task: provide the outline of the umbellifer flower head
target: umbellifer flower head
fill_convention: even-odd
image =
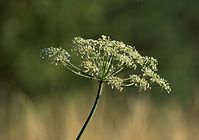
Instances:
[[[139,88],[139,90],[145,90],[150,89],[152,84],[156,84],[167,91],[169,93],[171,89],[168,82],[162,78],[157,74],[157,67],[158,61],[152,57],[145,56],[141,56],[139,52],[133,46],[127,45],[120,41],[111,40],[110,37],[105,37],[107,36],[102,35],[102,37],[96,40],[92,39],[86,39],[79,37],[75,37],[72,42],[73,43],[71,51],[73,53],[81,58],[81,63],[77,66],[71,63],[70,56],[68,52],[61,48],[54,48],[52,47],[43,49],[41,53],[41,58],[46,58],[53,64],[58,65],[58,64],[62,65],[74,73],[78,75],[83,77],[90,78],[105,82],[113,88],[115,88],[121,91],[124,87],[133,86]],[[124,70],[125,72],[125,76],[123,73]],[[127,71],[129,75],[126,75]]]

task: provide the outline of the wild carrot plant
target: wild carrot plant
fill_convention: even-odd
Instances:
[[[93,106],[82,128],[77,136],[76,140],[79,140],[85,129],[88,123],[92,117],[96,109],[100,96],[101,96],[103,84],[106,84],[121,91],[122,91],[124,87],[128,87],[132,86],[136,87],[140,90],[144,90],[151,89],[151,85],[154,84],[158,85],[169,93],[171,89],[168,82],[162,78],[157,74],[158,68],[157,70],[158,61],[152,57],[142,56],[133,46],[127,45],[120,41],[111,40],[110,37],[103,36],[97,40],[91,39],[86,39],[79,37],[75,37],[72,42],[73,43],[71,53],[74,53],[76,56],[81,58],[81,62],[80,65],[76,65],[71,62],[71,57],[69,53],[61,47],[59,48],[49,47],[51,48],[44,48],[41,52],[41,57],[47,59],[51,63],[57,65],[61,65],[65,67],[73,73],[83,77],[93,79],[99,81],[99,86],[96,98]]]

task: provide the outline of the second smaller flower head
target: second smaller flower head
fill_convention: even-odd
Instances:
[[[54,48],[52,47],[43,49],[41,52],[41,58],[47,58],[51,63],[56,65],[60,64],[64,66],[71,71],[77,75],[102,81],[108,84],[113,88],[116,88],[121,91],[124,87],[133,86],[138,88],[142,90],[150,89],[152,84],[154,83],[158,85],[169,93],[171,89],[168,82],[162,78],[157,74],[157,67],[158,61],[152,57],[145,56],[141,56],[139,52],[133,47],[129,45],[127,45],[120,41],[111,40],[110,38],[102,35],[102,37],[96,40],[92,39],[85,39],[80,37],[76,37],[72,40],[73,44],[71,51],[73,53],[81,58],[81,62],[80,65],[76,65],[72,64],[70,60],[70,56],[68,52],[61,48]]]

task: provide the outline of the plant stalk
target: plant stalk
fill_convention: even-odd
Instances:
[[[96,98],[92,108],[84,124],[77,137],[76,140],[79,140],[84,131],[87,126],[95,111],[97,107],[98,102],[101,95],[102,90],[103,86],[103,81],[100,81],[98,90]]]

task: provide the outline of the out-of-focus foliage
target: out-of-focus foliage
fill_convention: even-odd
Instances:
[[[198,115],[199,108],[198,99],[196,99],[197,103],[192,109],[187,112],[186,109],[179,105],[177,101],[173,102],[169,101],[163,106],[155,106],[151,101],[146,98],[142,98],[142,100],[130,98],[125,98],[127,105],[118,105],[121,101],[117,102],[117,105],[113,105],[113,103],[109,101],[100,105],[92,121],[82,137],[83,140],[130,140],[134,139],[139,140],[189,140],[198,140],[199,136],[198,129],[199,131],[199,120]],[[0,120],[10,120],[8,121],[2,121],[0,127],[0,139],[3,140],[74,140],[79,130],[82,126],[83,120],[87,115],[86,111],[88,111],[89,99],[82,95],[74,98],[58,98],[54,96],[54,98],[48,96],[35,103],[30,100],[27,96],[21,95],[19,92],[16,98],[16,96],[10,101],[9,112],[9,116],[5,116],[4,109],[0,108]]]
[[[169,81],[172,90],[171,94],[159,94],[159,88],[153,88],[149,94],[138,94],[134,88],[125,89],[121,95],[109,94],[109,88],[104,88],[103,100],[92,124],[88,129],[85,139],[120,139],[124,140],[132,138],[142,140],[149,139],[193,140],[198,139],[199,85],[199,0],[0,0],[0,115],[0,139],[7,140],[30,140],[73,139],[81,126],[91,104],[95,92],[96,82],[76,76],[63,68],[56,67],[45,62],[39,57],[41,48],[56,47],[61,47],[67,50],[71,47],[71,39],[76,36],[96,39],[103,35],[110,36],[112,39],[122,41],[126,44],[135,46],[141,55],[145,55],[152,56],[158,60],[159,64],[158,70],[160,75]],[[150,103],[150,99],[156,99],[157,102]],[[145,97],[150,98],[149,102],[144,100]],[[186,107],[179,104],[181,102],[185,103]]]
[[[198,91],[199,81],[199,63],[197,62],[199,59],[199,29],[199,0],[169,0],[165,1],[155,0],[151,1],[145,0],[86,0],[82,1],[78,0],[21,0],[0,0],[0,54],[1,58],[0,67],[0,87],[2,91],[0,94],[7,93],[11,90],[19,90],[29,95],[38,95],[48,93],[51,91],[57,91],[66,92],[75,88],[83,88],[92,83],[88,79],[86,81],[71,74],[66,70],[52,66],[42,61],[39,57],[39,53],[42,48],[51,46],[56,47],[61,46],[67,50],[71,45],[71,39],[75,36],[81,36],[87,38],[99,38],[102,34],[107,35],[114,39],[123,41],[125,44],[135,45],[141,54],[146,55],[153,56],[159,60],[159,70],[162,76],[169,81],[173,91],[172,98],[176,97],[184,101],[190,101]],[[154,94],[160,91],[152,90],[151,96],[157,98],[165,99],[165,96],[170,96],[172,95]],[[134,88],[126,91],[131,95],[135,94]]]

